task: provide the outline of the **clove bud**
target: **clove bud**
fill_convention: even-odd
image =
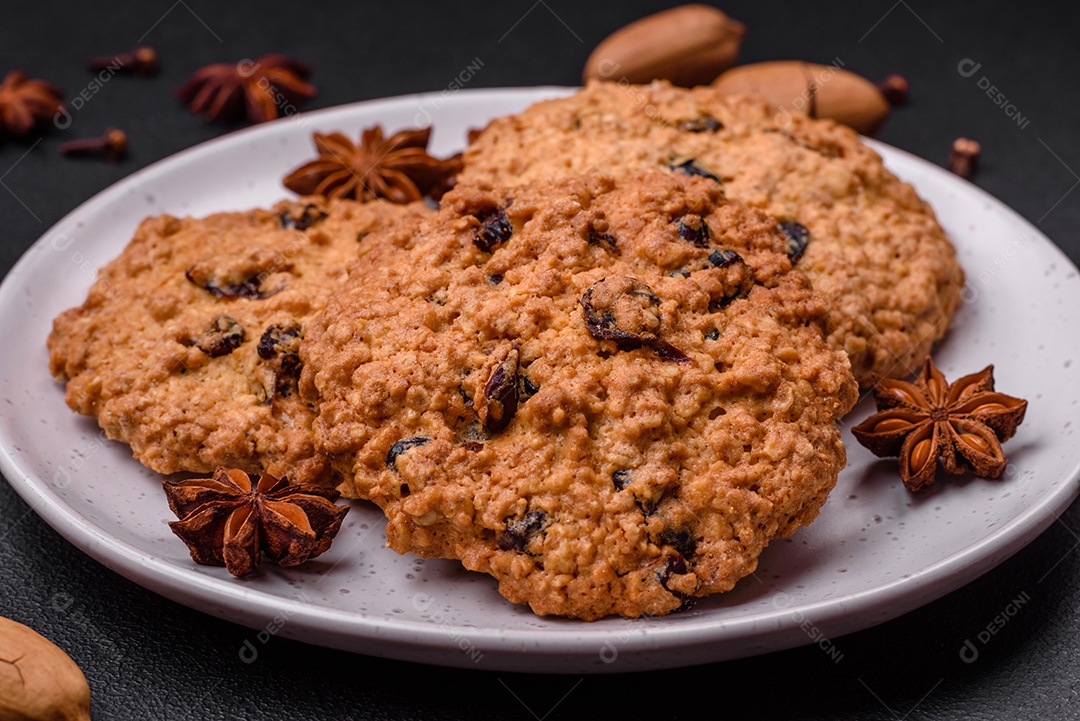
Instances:
[[[891,106],[901,106],[907,103],[909,95],[909,84],[907,80],[904,76],[897,74],[891,74],[876,83],[878,88],[888,101]]]
[[[159,60],[157,52],[153,47],[142,45],[137,45],[130,51],[111,56],[100,56],[92,58],[87,61],[87,68],[96,72],[107,70],[111,70],[117,73],[131,74],[140,77],[149,77],[157,74],[159,67]]]
[[[977,162],[981,152],[981,144],[972,139],[961,137],[954,141],[951,149],[948,164],[948,170],[963,178],[970,180],[977,168]]]
[[[88,138],[72,140],[62,144],[59,149],[62,154],[70,156],[91,156],[96,155],[104,157],[108,162],[116,162],[127,154],[128,142],[126,134],[121,129],[109,128],[104,135],[98,138]]]

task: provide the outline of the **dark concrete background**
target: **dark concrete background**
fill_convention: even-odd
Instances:
[[[1080,683],[1080,603],[1079,504],[1024,550],[978,581],[926,607],[873,629],[836,639],[840,664],[813,647],[705,667],[609,677],[560,677],[468,672],[373,659],[274,638],[248,666],[235,653],[251,632],[157,597],[89,560],[39,520],[6,484],[0,484],[0,614],[25,622],[58,642],[81,664],[93,686],[95,719],[416,718],[421,719],[700,718],[1077,718]],[[618,26],[674,3],[631,0],[586,3],[567,0],[419,3],[215,3],[208,0],[119,1],[81,4],[5,0],[0,28],[0,73],[18,67],[78,94],[93,78],[82,66],[85,58],[147,42],[160,49],[164,70],[155,79],[114,78],[81,105],[67,130],[50,129],[37,141],[0,141],[0,274],[5,272],[50,225],[82,202],[135,170],[228,130],[184,112],[170,94],[196,67],[280,50],[313,64],[319,96],[309,109],[417,91],[441,90],[475,57],[484,62],[469,87],[575,84],[590,48]],[[897,71],[911,80],[912,101],[889,121],[880,139],[944,165],[952,139],[962,134],[981,141],[985,151],[975,182],[1030,219],[1076,261],[1080,248],[1074,229],[1079,222],[1080,106],[1074,83],[1080,61],[1075,32],[1080,11],[1049,2],[828,1],[787,3],[732,0],[723,9],[749,25],[743,61],[794,58],[825,62],[835,59],[873,79]],[[132,155],[117,165],[60,158],[56,147],[70,137],[96,135],[112,124],[130,133]],[[963,663],[957,651],[1023,593],[1031,599],[981,650],[975,663]],[[983,77],[999,89],[1023,120],[1011,117],[978,86]],[[965,58],[982,65],[968,78],[957,69]]]

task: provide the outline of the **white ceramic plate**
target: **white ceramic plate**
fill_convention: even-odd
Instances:
[[[540,618],[501,599],[491,578],[463,571],[457,563],[400,556],[383,547],[381,513],[357,502],[330,552],[298,570],[265,569],[254,578],[236,581],[222,569],[196,566],[165,524],[171,517],[157,476],[139,466],[122,444],[104,441],[93,422],[73,415],[63,403],[62,387],[49,377],[44,342],[55,314],[82,301],[97,268],[119,253],[142,217],[160,213],[195,214],[265,205],[286,195],[279,178],[311,155],[310,131],[342,129],[351,135],[377,121],[389,130],[435,122],[434,152],[449,153],[463,145],[466,129],[566,89],[534,88],[422,95],[367,102],[299,116],[238,132],[178,154],[125,179],[71,212],[30,249],[0,286],[0,468],[12,486],[52,527],[103,565],[168,598],[255,629],[238,654],[250,660],[274,634],[374,655],[456,666],[556,672],[609,672],[697,664],[812,643],[833,654],[835,637],[887,620],[954,590],[1007,558],[1044,530],[1077,494],[1080,448],[1068,418],[1077,417],[1080,388],[1080,282],[1074,265],[1034,227],[984,192],[929,163],[876,143],[890,168],[929,198],[955,243],[970,280],[963,307],[936,358],[947,377],[975,371],[993,361],[999,390],[1030,399],[1029,417],[1006,448],[1012,464],[1002,480],[947,480],[925,495],[911,496],[899,483],[893,461],[878,461],[851,439],[849,429],[874,409],[865,399],[844,424],[850,463],[815,524],[766,550],[757,573],[730,593],[699,603],[695,609],[663,618],[583,622]]]

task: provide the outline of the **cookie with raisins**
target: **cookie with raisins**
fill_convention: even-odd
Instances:
[[[298,396],[299,348],[309,318],[323,306],[335,287],[345,284],[347,264],[361,254],[371,262],[394,251],[393,246],[376,246],[362,236],[407,216],[429,213],[421,204],[403,207],[377,202],[362,204],[344,201],[330,205],[318,198],[278,203],[273,209],[215,214],[204,218],[154,217],[143,222],[122,254],[102,269],[85,302],[57,317],[48,340],[51,373],[66,383],[66,400],[73,410],[96,418],[109,438],[129,443],[136,459],[158,472],[212,472],[218,465],[239,468],[251,473],[267,472],[296,481],[330,480],[330,468],[314,447],[311,428],[315,409]]]
[[[768,213],[783,224],[792,260],[827,298],[831,309],[828,331],[829,342],[849,355],[856,378],[865,388],[886,377],[906,377],[918,369],[934,344],[944,336],[959,305],[965,280],[953,247],[927,203],[883,166],[882,159],[850,129],[837,123],[775,109],[754,97],[728,98],[707,86],[685,89],[660,81],[642,87],[595,81],[571,96],[538,103],[521,113],[492,121],[464,154],[462,181],[483,181],[509,185],[576,174],[593,169],[616,175],[655,169],[710,178],[722,184],[730,199]]]
[[[801,272],[792,269],[787,236],[772,218],[727,200],[715,181],[658,172],[619,180],[597,174],[506,189],[462,184],[445,196],[439,213],[372,235],[376,242],[395,244],[399,235],[415,239],[412,248],[372,273],[354,277],[310,324],[301,347],[300,395],[320,409],[314,428],[317,445],[342,477],[344,495],[372,499],[386,512],[389,547],[426,556],[459,559],[466,568],[494,575],[504,596],[541,613],[585,618],[669,613],[702,596],[729,590],[752,570],[770,539],[790,534],[815,518],[846,459],[836,422],[855,402],[857,387],[844,354],[825,343],[826,305]]]

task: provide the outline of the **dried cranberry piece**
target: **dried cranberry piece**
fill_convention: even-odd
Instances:
[[[524,552],[531,539],[538,533],[542,531],[547,524],[547,514],[542,511],[534,511],[528,513],[522,518],[506,522],[506,530],[500,533],[497,538],[497,544],[500,549],[506,551],[511,550]]]
[[[518,351],[512,348],[503,360],[493,368],[484,388],[484,400],[480,414],[486,432],[495,433],[504,430],[516,412],[518,403]]]
[[[519,372],[520,386],[518,393],[519,399],[519,403],[522,403],[537,393],[541,389],[528,376]]]
[[[245,331],[241,324],[232,317],[225,315],[221,315],[214,319],[209,329],[202,334],[194,343],[197,347],[212,358],[223,356],[231,353],[242,343],[245,337]]]
[[[680,554],[676,552],[667,554],[664,556],[662,565],[656,569],[655,574],[657,580],[667,591],[683,601],[685,605],[689,598],[686,594],[671,589],[667,585],[671,575],[682,575],[690,572],[691,568],[684,557]]]
[[[616,238],[611,233],[602,233],[591,227],[589,234],[588,243],[591,245],[599,245],[606,248],[611,252],[615,254],[619,254]]]
[[[288,321],[284,323],[269,326],[260,338],[257,348],[257,353],[262,360],[269,361],[274,373],[274,396],[288,396],[295,390],[302,366],[298,352],[303,329],[296,321]]]
[[[262,279],[259,275],[246,280],[241,283],[220,288],[209,287],[210,292],[219,297],[235,297],[257,299],[264,297],[260,288]]]
[[[810,232],[806,227],[799,223],[795,222],[780,222],[779,227],[787,238],[787,253],[793,264],[797,264],[802,257],[811,238]]]
[[[192,283],[201,287],[216,297],[225,298],[265,299],[283,290],[285,286],[283,283],[274,288],[263,290],[262,285],[265,278],[262,274],[256,275],[234,284],[224,285],[218,285],[211,279],[200,282],[193,275],[194,266],[185,270],[185,277]]]
[[[693,555],[696,551],[697,541],[690,530],[686,529],[677,529],[665,528],[661,533],[659,537],[659,544],[671,546],[684,557]],[[680,573],[685,573],[685,571],[680,571]]]
[[[280,353],[282,348],[287,348],[289,352],[294,352],[298,345],[298,341],[302,336],[302,326],[294,321],[290,321],[280,324],[275,324],[268,327],[260,339],[257,350],[259,357],[265,360],[271,360]]]
[[[400,440],[392,445],[386,456],[386,468],[396,471],[396,459],[403,453],[409,449],[427,444],[431,439],[427,437],[419,436],[406,439]]]
[[[684,558],[680,555],[668,555],[665,560],[664,579],[666,582],[667,576],[674,574],[681,575],[688,572],[688,567]]]
[[[718,268],[723,268],[737,264],[744,265],[742,276],[736,278],[737,286],[727,290],[726,295],[715,298],[710,302],[710,311],[715,312],[724,308],[731,304],[734,300],[747,297],[752,290],[755,282],[751,271],[745,267],[745,262],[741,255],[736,252],[724,249],[719,249],[710,253],[707,259],[712,266]],[[706,336],[716,340],[717,336]],[[714,329],[713,333],[718,333]]]
[[[688,176],[697,176],[709,178],[719,183],[721,182],[720,178],[706,169],[695,159],[691,158],[680,163],[673,163],[668,166],[672,171]]]
[[[676,553],[665,557],[663,567],[656,570],[656,578],[666,591],[679,599],[681,603],[677,610],[682,611],[693,607],[696,601],[694,597],[668,587],[667,583],[672,575],[681,575],[691,572],[691,568],[684,557]]]
[[[660,339],[657,334],[660,323],[658,309],[661,301],[648,285],[636,279],[624,276],[613,276],[593,283],[586,291],[581,300],[585,324],[591,335],[599,340],[612,340],[623,349],[631,349],[646,345],[651,346],[663,359],[679,362],[689,362],[691,358],[669,343]]]
[[[714,117],[707,115],[703,115],[693,119],[683,121],[677,124],[677,129],[682,131],[695,133],[708,132],[716,132],[725,126]]]
[[[513,229],[503,208],[478,218],[480,225],[474,235],[474,242],[480,250],[490,253],[499,245],[505,242],[511,237]]]
[[[718,312],[730,306],[735,300],[746,297],[748,293],[738,291],[728,295],[712,300],[709,305],[710,312]]]
[[[677,226],[679,236],[684,240],[691,243],[697,247],[704,248],[709,247],[711,240],[711,231],[706,221],[698,215],[694,214],[688,214],[678,219]]]
[[[303,231],[315,224],[325,219],[327,215],[312,204],[308,204],[298,213],[291,210],[282,211],[279,215],[279,221],[282,228]],[[363,236],[358,236],[358,239]]]
[[[289,352],[282,355],[280,359],[276,376],[275,389],[276,393],[281,396],[288,396],[295,390],[302,368],[302,363],[298,354]]]
[[[724,267],[735,262],[744,262],[740,254],[730,250],[721,249],[716,250],[709,254],[708,259],[709,263],[715,267],[720,268]]]
[[[581,300],[586,325],[590,333],[599,340],[612,340],[625,347],[633,348],[654,341],[660,324],[659,311],[660,300],[649,286],[639,280],[625,276],[614,276],[594,282],[586,291]]]
[[[665,341],[658,339],[652,343],[654,349],[661,358],[665,360],[681,363],[685,363],[692,362],[692,358],[673,345]]]

